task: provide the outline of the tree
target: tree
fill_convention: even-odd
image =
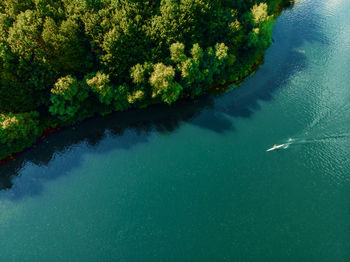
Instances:
[[[86,79],[86,82],[93,92],[97,94],[98,97],[100,102],[104,104],[110,105],[114,99],[115,93],[115,91],[110,81],[109,76],[99,71],[95,74],[92,75]]]
[[[30,10],[18,14],[15,22],[9,28],[8,25],[3,28],[0,58],[0,64],[1,68],[0,77],[0,95],[3,99],[0,99],[0,111],[14,111],[19,112],[32,110],[45,103],[46,99],[46,88],[51,82],[52,73],[51,68],[45,59],[45,53],[42,47],[40,39],[40,30],[42,22],[35,12]]]
[[[153,69],[153,64],[149,62],[145,62],[144,64],[137,64],[131,68],[130,77],[131,75],[132,82],[136,85],[137,89],[141,89],[145,91],[149,88],[149,86],[148,79]]]
[[[82,29],[78,22],[73,19],[68,18],[67,20],[63,20],[59,26],[51,17],[47,17],[43,26],[43,30],[42,35],[50,62],[55,69],[62,74],[83,74],[89,72],[93,67],[93,60],[92,55],[89,51],[90,47],[86,38],[82,33]]]
[[[152,87],[152,92],[153,90],[152,97],[154,98],[160,96],[163,101],[169,104],[175,102],[178,98],[182,90],[182,86],[179,84],[173,81],[175,76],[175,71],[172,66],[167,66],[162,63],[158,63],[154,65],[154,70],[151,75],[149,80]]]
[[[127,109],[131,106],[130,105],[128,101],[128,88],[126,84],[125,84],[118,86],[116,90],[113,104],[114,108],[114,110],[118,111],[122,111]]]
[[[259,4],[260,5],[256,4],[251,8],[251,12],[253,17],[253,20],[255,24],[259,24],[267,20],[268,16],[268,7],[267,3],[261,3]]]
[[[74,117],[82,106],[82,102],[88,97],[88,91],[86,87],[75,78],[69,75],[59,79],[51,90],[51,97],[50,99],[52,104],[49,109],[52,115],[57,115],[60,119],[65,121],[70,119]]]
[[[40,113],[34,111],[32,112],[22,113],[16,114],[12,113],[4,114],[0,114],[0,143],[5,144],[8,146],[16,146],[17,143],[21,145],[25,144],[29,142],[33,142],[40,133],[40,130],[38,126],[39,122],[38,118]]]

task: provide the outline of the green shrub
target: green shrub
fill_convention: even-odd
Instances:
[[[12,113],[4,114],[0,114],[0,143],[5,144],[9,146],[21,145],[30,143],[38,137],[40,133],[39,122],[38,117],[39,119],[39,113],[34,111],[33,112],[21,113],[16,114]]]

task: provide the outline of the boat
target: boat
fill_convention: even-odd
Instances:
[[[282,148],[283,146],[284,148],[285,144],[280,144],[282,145],[275,145],[271,148],[266,150],[267,152]]]

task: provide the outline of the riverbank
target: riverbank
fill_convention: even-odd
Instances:
[[[68,128],[78,123],[78,122],[66,124],[66,125],[62,123],[59,125],[52,124],[54,119],[45,119],[46,125],[48,125],[48,128],[44,129],[40,135],[32,145],[27,146],[21,150],[17,152],[12,152],[7,155],[0,157],[0,166],[5,165],[12,161],[15,161],[18,156],[25,152],[33,146],[37,144],[42,142],[49,136],[63,129],[64,128]],[[224,93],[228,91],[228,90],[232,91],[236,88],[230,89],[231,85],[236,87],[242,84],[245,78],[253,75],[257,71],[259,67],[264,61],[264,57],[260,57],[256,62],[251,68],[246,76],[239,79],[233,82],[229,82],[224,84],[218,84],[214,85],[205,93],[201,94],[201,96],[206,95],[212,95],[216,96]],[[90,112],[90,116],[85,117],[84,119],[80,119],[79,121],[86,121],[89,119],[96,117],[104,117],[97,112]],[[137,109],[133,108],[128,110],[147,110],[147,108],[141,109]],[[151,104],[146,106],[153,106]],[[52,123],[49,125],[46,123]]]

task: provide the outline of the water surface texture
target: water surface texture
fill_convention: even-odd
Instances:
[[[194,101],[184,101],[172,107],[156,106],[144,111],[133,111],[85,121],[79,126],[61,131],[20,156],[18,160],[0,168],[2,189],[0,193],[0,261],[13,261],[165,261],[169,262],[188,261],[255,261],[278,262],[282,261],[335,262],[350,261],[350,7],[350,0],[303,0],[285,12],[277,21],[274,32],[274,43],[266,55],[265,63],[253,77],[246,80],[239,89],[216,98],[202,97]],[[287,143],[292,138],[289,148],[271,152],[265,150],[276,144]]]

